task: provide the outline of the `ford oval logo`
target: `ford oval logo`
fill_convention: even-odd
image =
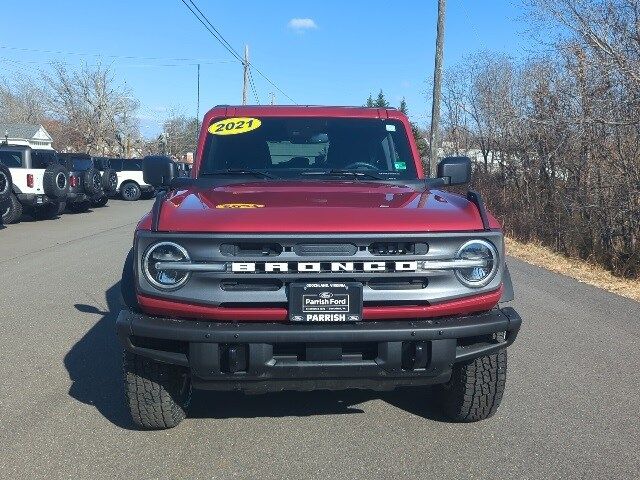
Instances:
[[[333,297],[333,293],[329,292],[321,292],[319,295],[320,298],[324,299],[328,299]]]

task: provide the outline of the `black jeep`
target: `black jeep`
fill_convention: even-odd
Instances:
[[[76,213],[85,212],[91,207],[93,202],[99,202],[103,196],[105,198],[102,175],[99,170],[95,167],[91,156],[87,154],[71,153],[59,153],[60,163],[67,167],[71,172],[69,193],[67,203],[67,208]]]

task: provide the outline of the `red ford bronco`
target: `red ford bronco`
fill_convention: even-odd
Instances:
[[[438,178],[426,178],[407,118],[395,109],[297,106],[217,106],[205,115],[191,178],[178,177],[175,164],[165,156],[144,159],[144,181],[160,190],[151,212],[140,221],[122,275],[121,288],[125,306],[117,318],[117,333],[124,347],[124,378],[126,395],[134,423],[146,428],[170,428],[184,419],[193,388],[252,392],[358,388],[379,390],[435,384],[443,412],[454,421],[478,421],[494,414],[505,389],[508,347],[515,339],[522,321],[514,309],[500,305],[514,298],[499,223],[485,209],[479,194],[469,191],[466,196],[444,191],[447,186],[465,184],[470,180],[471,166],[468,157],[445,157],[438,165]]]

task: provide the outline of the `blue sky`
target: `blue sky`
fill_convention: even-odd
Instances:
[[[437,0],[355,1],[230,1],[196,0],[197,5],[238,52],[248,43],[252,62],[299,104],[361,105],[371,92],[374,96],[381,87],[394,106],[406,97],[412,119],[423,125],[429,113],[426,97],[426,80],[432,76]],[[190,13],[180,0],[83,2],[65,0],[29,2],[29,23],[6,20],[24,18],[24,1],[3,0],[0,34],[0,76],[32,75],[55,59],[73,65],[102,63],[111,65],[119,81],[127,85],[141,102],[140,116],[143,135],[149,136],[158,133],[162,120],[173,111],[196,115],[196,63],[201,62],[201,114],[215,104],[235,104],[241,102],[242,68]],[[480,50],[503,52],[517,58],[527,55],[533,50],[522,8],[517,0],[448,0],[445,49],[445,66],[455,66],[464,56]],[[260,103],[268,103],[272,87],[258,75],[253,74]],[[276,103],[290,103],[282,95],[276,92]]]

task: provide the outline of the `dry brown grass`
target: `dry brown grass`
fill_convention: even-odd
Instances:
[[[538,244],[525,244],[507,237],[506,242],[507,254],[532,264],[573,278],[581,282],[592,285],[640,302],[640,279],[622,279],[613,275],[602,267],[579,260],[569,258],[554,252],[548,248]]]

